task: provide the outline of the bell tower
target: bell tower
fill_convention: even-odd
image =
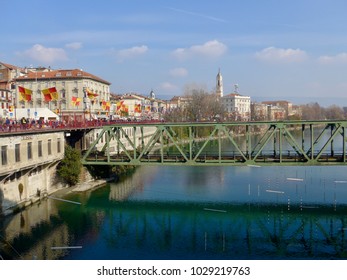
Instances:
[[[216,77],[216,94],[218,98],[224,97],[223,96],[223,79],[219,68],[219,71]]]

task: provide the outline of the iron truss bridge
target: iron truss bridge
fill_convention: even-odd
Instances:
[[[297,121],[263,122],[203,123],[128,123],[116,124],[102,127],[95,140],[90,146],[88,150],[83,151],[82,164],[87,165],[182,165],[199,166],[221,166],[226,165],[235,166],[246,165],[250,166],[283,165],[346,165],[346,134],[347,120],[339,121]]]

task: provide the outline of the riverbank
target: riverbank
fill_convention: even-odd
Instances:
[[[116,179],[114,178],[108,178],[104,179],[98,179],[79,183],[74,186],[70,188],[70,192],[83,192],[87,191],[103,186],[109,182],[110,182]]]

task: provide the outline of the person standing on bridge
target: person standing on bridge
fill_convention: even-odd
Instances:
[[[6,122],[5,120],[6,127],[7,127],[9,132],[11,132],[11,130],[12,126],[10,121],[8,117],[6,117]]]
[[[21,127],[22,129],[26,129],[26,126],[27,122],[25,118],[26,117],[22,117],[21,122]]]

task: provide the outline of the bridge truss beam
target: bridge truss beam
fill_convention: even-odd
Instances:
[[[282,122],[248,122],[226,123],[154,123],[148,124],[132,123],[116,124],[103,127],[97,138],[83,155],[82,164],[87,165],[195,165],[199,166],[210,165],[306,165],[346,165],[346,131],[347,121],[284,121]],[[150,137],[145,131],[152,130]]]

